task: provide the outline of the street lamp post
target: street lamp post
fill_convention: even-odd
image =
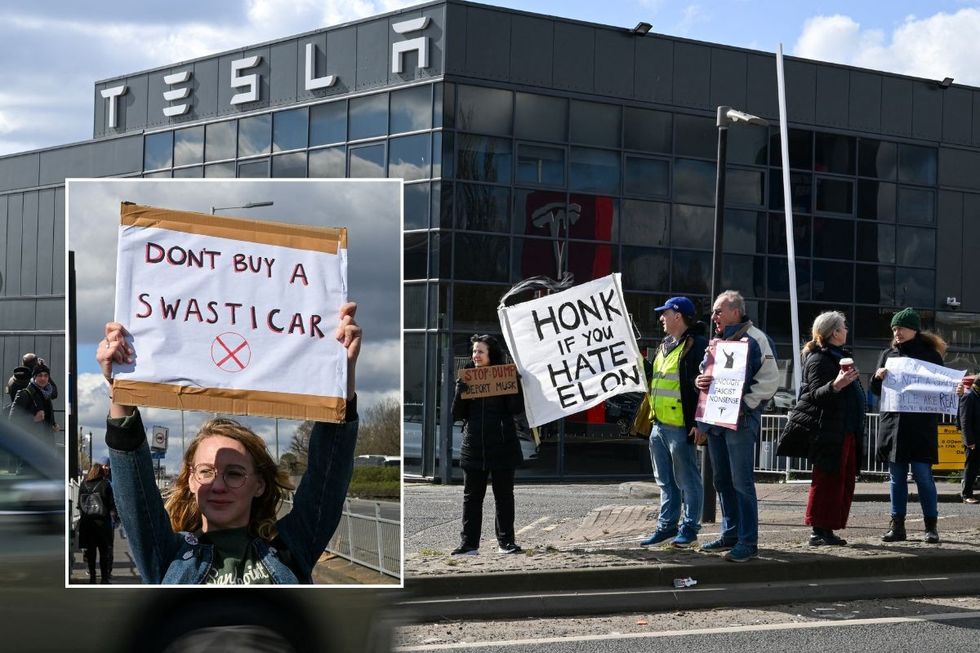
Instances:
[[[248,202],[242,205],[222,207],[211,206],[210,212],[213,216],[217,211],[235,209],[247,209],[270,206],[274,205],[274,201],[261,201],[259,202]]]
[[[769,124],[765,119],[725,106],[718,106],[717,111],[718,145],[712,262],[712,279],[710,295],[712,303],[721,290],[724,219],[724,205],[727,171],[727,146],[729,125],[740,122],[756,125],[765,126]],[[705,447],[702,454],[702,466],[703,504],[702,521],[711,523],[716,520],[716,495],[712,479],[712,468],[710,458]]]

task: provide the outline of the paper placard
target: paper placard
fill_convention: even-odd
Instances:
[[[467,399],[517,394],[518,388],[517,367],[512,364],[466,368],[460,370],[460,379],[468,385],[468,390],[462,393],[461,397]]]
[[[935,413],[957,415],[959,399],[955,392],[956,386],[965,374],[965,370],[956,370],[909,357],[893,357],[886,360],[885,366],[887,373],[882,383],[882,390],[879,410],[889,412]]]
[[[700,392],[695,418],[697,421],[736,430],[744,387],[748,352],[748,342],[744,340],[738,341],[727,341],[716,339],[709,343],[704,374],[712,376],[712,382],[707,392]]]

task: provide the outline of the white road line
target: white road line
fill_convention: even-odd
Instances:
[[[684,636],[812,629],[833,627],[880,625],[934,621],[946,621],[968,619],[980,619],[980,611],[972,612],[943,613],[901,617],[887,617],[849,620],[830,620],[809,622],[738,626],[700,629],[660,631],[656,632],[539,638],[532,639],[455,643],[397,647],[392,650],[401,653],[421,651],[460,650],[479,648],[500,648],[510,646],[569,643],[580,642],[662,638]]]
[[[520,529],[516,531],[515,535],[520,535],[532,529],[538,525],[551,519],[547,516],[538,519],[534,521]]]

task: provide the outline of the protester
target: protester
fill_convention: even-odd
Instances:
[[[712,316],[718,337],[730,341],[747,340],[748,348],[745,380],[736,431],[698,421],[698,428],[707,434],[708,449],[722,513],[722,530],[719,538],[701,546],[701,550],[712,552],[727,551],[725,559],[732,562],[745,562],[758,556],[758,505],[754,482],[754,463],[755,445],[760,435],[762,410],[778,389],[778,373],[772,340],[746,317],[744,299],[737,291],[727,290],[718,295],[713,305]],[[709,390],[713,376],[705,374],[703,362],[701,373],[694,382],[701,391]]]
[[[495,506],[495,528],[499,552],[507,554],[521,553],[522,549],[515,542],[514,522],[515,518],[514,483],[515,470],[523,461],[515,423],[515,419],[523,410],[521,394],[465,399],[460,395],[467,390],[466,383],[457,379],[452,410],[453,421],[464,420],[460,464],[464,473],[463,513],[460,545],[452,551],[452,555],[475,555],[479,552],[483,515],[483,506],[488,480],[492,483]],[[505,364],[504,351],[495,337],[487,335],[473,335],[472,340],[471,362],[466,364],[467,368]]]
[[[843,348],[848,332],[844,313],[829,310],[817,316],[812,325],[811,339],[802,350],[803,371],[800,397],[788,421],[786,431],[791,432],[798,429],[807,435],[807,450],[803,453],[813,465],[810,489],[804,523],[812,527],[809,544],[813,546],[847,544],[832,531],[845,528],[853,498],[864,434],[865,411],[864,392],[850,352]],[[782,440],[777,455],[799,455],[782,450]]]
[[[96,557],[98,554],[101,576],[101,584],[110,584],[111,580],[113,539],[112,524],[116,510],[113,492],[108,477],[108,468],[97,461],[91,467],[85,479],[79,486],[78,504],[79,508],[79,543],[84,552],[84,556],[88,566],[90,584],[96,584]]]
[[[938,415],[933,413],[921,413],[880,411],[877,456],[879,462],[888,462],[890,479],[891,517],[889,529],[881,538],[885,542],[903,541],[907,539],[905,521],[908,497],[907,476],[910,470],[917,486],[925,527],[924,542],[939,543],[939,537],[937,529],[938,511],[937,491],[931,468],[938,460]],[[911,308],[905,308],[894,315],[891,321],[893,339],[890,347],[882,351],[871,384],[872,393],[881,395],[883,381],[887,375],[886,362],[891,358],[909,357],[942,366],[947,344],[938,336],[922,330],[920,316]]]
[[[118,510],[127,533],[131,552],[144,583],[215,584],[283,584],[312,582],[312,569],[338,525],[351,475],[358,427],[354,375],[361,344],[361,330],[354,319],[356,305],[350,302],[340,308],[340,322],[334,334],[347,350],[347,405],[345,422],[337,424],[316,423],[310,437],[309,466],[294,495],[292,511],[277,521],[277,510],[289,487],[285,474],[278,470],[261,437],[234,420],[217,418],[207,421],[186,450],[179,474],[165,504],[156,487],[145,433],[138,409],[113,403],[111,393],[106,437],[114,475],[113,485]],[[104,340],[99,343],[97,359],[107,380],[111,380],[113,363],[133,362],[138,341],[129,345],[125,328],[117,323],[108,323]]]
[[[980,438],[980,388],[974,384],[974,377],[966,377],[957,385],[957,392],[961,397],[959,405],[959,420],[963,443],[966,450],[966,457],[961,488],[961,500],[968,504],[976,504],[980,502],[974,495],[974,485],[980,469],[980,457],[975,446]]]
[[[27,386],[33,376],[34,368],[39,364],[47,366],[44,359],[38,357],[33,353],[26,353],[22,358],[22,364],[14,369],[12,375],[8,380],[7,385],[7,393],[13,403],[17,391]],[[42,389],[45,396],[53,402],[58,396],[58,391],[56,383],[49,377],[49,381]]]
[[[697,460],[697,445],[705,443],[705,436],[696,427],[694,418],[698,399],[698,390],[694,383],[706,346],[705,325],[696,319],[694,304],[687,297],[674,297],[655,309],[666,335],[657,351],[652,370],[649,394],[638,410],[636,423],[650,422],[649,448],[656,481],[660,489],[660,509],[656,530],[648,537],[641,541],[641,545],[653,545],[672,538],[672,547],[689,548],[697,539],[701,526],[701,514],[703,502],[702,486]],[[679,529],[678,522],[683,513],[683,517]]]
[[[33,423],[38,431],[47,436],[53,436],[53,432],[59,429],[55,422],[52,400],[45,395],[44,388],[49,386],[50,377],[48,368],[42,363],[37,363],[32,372],[32,377],[28,385],[17,391],[10,409],[9,418],[19,418],[29,423]]]

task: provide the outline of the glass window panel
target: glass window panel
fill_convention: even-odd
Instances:
[[[508,237],[494,236],[488,236],[484,234],[471,234],[456,232],[454,237],[457,253],[454,263],[454,275],[456,279],[462,279],[486,281],[509,281],[509,269],[510,245]]]
[[[890,263],[895,263],[895,236],[896,230],[894,226],[858,222],[857,226],[856,249],[856,259],[864,261]]]
[[[680,202],[690,202],[714,205],[716,176],[717,171],[715,163],[676,158],[673,172],[674,200]]]
[[[723,243],[725,252],[730,252],[744,254],[765,253],[766,219],[766,214],[761,212],[737,210],[726,210],[724,216],[724,232]]]
[[[897,172],[897,147],[895,143],[861,138],[858,144],[858,171],[860,176],[871,177],[888,180],[895,180]]]
[[[513,229],[513,233],[537,236],[565,236],[565,229],[561,227],[568,223],[566,196],[563,192],[540,190],[516,190],[515,195]]]
[[[442,166],[443,144],[442,145],[443,132],[432,132],[432,166],[431,177],[437,179],[442,177]]]
[[[804,170],[808,171],[813,169],[813,133],[808,130],[790,128],[788,131],[789,145],[790,169]],[[781,139],[779,129],[773,126],[770,139],[771,166],[781,168]],[[774,177],[782,174],[774,173]]]
[[[172,167],[173,158],[173,132],[160,132],[162,133],[149,134],[144,137],[144,155],[143,170],[149,170]]]
[[[208,165],[204,167],[204,176],[207,178],[233,178],[236,176],[237,166],[236,162],[227,162]]]
[[[934,204],[934,192],[930,190],[907,188],[898,188],[898,222],[904,224],[931,225],[935,223]]]
[[[309,177],[314,178],[344,178],[346,174],[346,146],[335,147],[315,150],[309,152]]]
[[[504,136],[511,136],[513,124],[513,106],[512,91],[472,86],[459,85],[458,90],[456,127],[461,130]]]
[[[619,269],[618,261],[614,261],[614,247],[604,244],[577,241],[567,242],[567,262],[566,269],[572,274],[577,283],[588,281],[606,276]]]
[[[927,308],[935,307],[935,272],[932,270],[897,268],[896,273],[896,306],[909,306]]]
[[[772,338],[777,339],[790,338],[792,334],[791,312],[790,305],[784,302],[777,302],[769,301],[766,305],[766,310],[765,333]]]
[[[202,163],[204,159],[204,140],[205,128],[204,125],[177,130],[174,133],[174,165],[177,166]]]
[[[857,306],[855,310],[855,319],[853,323],[854,338],[861,340],[875,340],[886,341],[892,338],[890,323],[894,313],[893,308],[878,308]]]
[[[431,219],[433,228],[448,229],[453,226],[454,204],[453,194],[454,190],[453,184],[449,182],[445,182],[433,181],[431,190],[432,200]]]
[[[379,94],[349,99],[349,140],[355,140],[385,135],[388,123],[388,93]]]
[[[814,169],[819,172],[829,172],[850,175],[855,174],[856,148],[856,141],[854,137],[816,132],[815,137],[815,160]]]
[[[786,227],[785,214],[774,214],[769,214],[768,250],[770,254],[787,255],[786,241]],[[793,215],[794,234],[794,250],[797,257],[809,257],[811,253],[812,233],[811,224],[809,216]]]
[[[307,178],[307,152],[294,152],[273,157],[272,162],[272,176],[276,178]]]
[[[254,161],[242,162],[238,163],[238,178],[267,178],[270,176],[269,171],[269,160],[266,158],[255,160]]]
[[[896,244],[897,252],[897,264],[902,265],[929,267],[935,267],[936,232],[932,229],[925,228],[903,227],[899,233]]]
[[[271,149],[271,128],[272,122],[270,113],[240,119],[238,137],[238,157],[244,157],[269,153]]]
[[[566,255],[565,251],[567,244],[558,240],[549,238],[525,238],[515,237],[513,245],[511,281],[515,282],[533,276],[542,275],[557,279],[561,276],[563,266],[561,262]]]
[[[566,142],[568,133],[568,99],[527,93],[516,93],[515,135],[517,138],[561,142]]]
[[[512,142],[508,139],[493,138],[461,133],[456,136],[459,142],[457,166],[457,177],[461,179],[468,179],[501,183],[510,183],[511,179],[512,149]]]
[[[674,114],[675,147],[677,156],[692,156],[717,160],[717,151],[718,131],[713,118],[700,117],[681,114]]]
[[[572,100],[570,104],[570,141],[575,143],[618,148],[621,144],[621,106]]]
[[[191,166],[193,167],[182,168],[173,170],[173,178],[201,178],[204,174],[203,166]]]
[[[854,186],[853,181],[822,178],[817,177],[816,183],[816,211],[839,213],[851,215],[853,211],[853,198]]]
[[[668,197],[670,192],[670,165],[668,161],[660,159],[656,159],[627,155],[625,169],[625,194],[640,196]]]
[[[518,143],[517,183],[523,183],[558,186],[564,185],[565,177],[565,148],[532,145],[524,143]]]
[[[428,129],[432,128],[432,85],[427,85],[392,91],[390,101],[390,133],[393,134]]]
[[[764,297],[765,291],[765,256],[754,256],[725,254],[722,259],[722,266],[721,283],[724,288],[738,288],[747,297]]]
[[[427,284],[404,284],[403,289],[404,323],[404,328],[408,329],[417,328],[425,328],[426,302],[427,288]]]
[[[432,85],[433,90],[432,111],[432,125],[437,128],[442,127],[443,125],[444,110],[445,104],[444,93],[447,87],[444,83],[436,83]],[[445,127],[451,127],[449,124]]]
[[[789,299],[789,274],[788,259],[769,257],[767,263],[768,270],[767,279],[767,294],[769,298]],[[808,300],[810,296],[810,261],[797,259],[796,266],[797,295],[799,300]]]
[[[857,277],[855,288],[855,300],[860,303],[875,304],[881,304],[889,306],[895,306],[895,268],[888,266],[856,265]]]
[[[666,203],[635,200],[627,200],[623,202],[621,229],[619,236],[620,242],[629,245],[644,245],[665,247],[669,245],[668,230],[670,205]]]
[[[149,173],[145,173],[141,176],[144,178],[171,178],[172,174],[171,170],[164,170],[162,171]]]
[[[618,222],[619,200],[611,197],[573,194],[569,197],[567,234],[571,238],[592,240],[611,241]]]
[[[712,250],[714,226],[714,208],[674,204],[671,225],[671,246],[676,247],[705,249]]]
[[[896,215],[896,184],[873,181],[858,180],[858,189],[857,217],[863,219],[894,222]]]
[[[310,126],[309,136],[310,146],[329,144],[343,142],[347,139],[347,104],[344,100],[311,107],[309,116]]]
[[[618,152],[572,147],[570,155],[569,189],[575,191],[594,192],[618,195],[620,187],[620,156]]]
[[[736,163],[766,165],[768,161],[768,149],[769,133],[767,128],[759,126],[747,125],[729,129],[726,156],[728,163]]]
[[[937,152],[935,148],[916,146],[904,144],[898,145],[899,159],[898,177],[900,182],[932,185],[936,185],[937,167]]]
[[[728,168],[727,173],[725,193],[725,204],[738,204],[760,206],[764,206],[765,188],[765,173],[760,170],[753,170],[733,168]]]
[[[672,266],[671,291],[682,295],[695,294],[706,294],[710,292],[710,288],[712,273],[712,258],[710,253],[705,253],[675,250],[672,253]]]
[[[307,147],[308,127],[308,108],[301,108],[285,111],[276,112],[273,116],[273,152],[298,149]]]
[[[510,227],[510,189],[506,188],[484,185],[459,183],[456,202],[457,210],[456,214],[457,228],[465,230],[507,232]]]
[[[403,256],[404,274],[404,279],[423,279],[427,277],[427,264],[428,232],[404,233],[404,252]]]
[[[839,220],[814,217],[813,222],[813,256],[823,258],[852,259],[854,255],[854,222],[847,220]]]
[[[428,182],[419,184],[403,184],[404,202],[404,226],[405,230],[414,229],[424,229],[429,227],[429,211],[430,203]]]
[[[667,291],[669,284],[669,273],[670,251],[666,249],[660,249],[624,246],[622,250],[622,265],[624,286],[633,290]]]
[[[402,178],[407,181],[427,178],[431,177],[431,139],[430,134],[420,134],[416,135],[389,139],[389,159],[388,176],[392,178]]]
[[[429,276],[432,278],[449,278],[451,274],[450,265],[452,257],[452,234],[449,232],[429,232],[429,245],[430,249],[429,264]]]
[[[624,124],[624,145],[626,149],[670,154],[672,150],[672,117],[670,113],[632,107],[625,107],[623,116]]]
[[[812,203],[812,176],[808,173],[790,172],[790,190],[792,201],[793,212],[810,212]],[[772,180],[778,180],[770,184],[769,207],[774,210],[783,209],[785,205],[784,201],[782,175],[782,170],[774,167],[770,171]]]
[[[849,302],[853,301],[854,271],[854,264],[846,262],[812,261],[812,299],[822,301],[832,301]]]
[[[461,283],[457,283],[452,286],[454,291],[453,302],[453,311],[454,329],[480,333],[491,333],[499,331],[500,324],[496,309],[501,295],[506,292],[506,288],[498,285],[481,285]]]
[[[354,178],[385,178],[385,143],[380,144],[349,148],[348,152],[349,162],[349,177]]]
[[[217,123],[207,124],[205,128],[205,162],[236,158],[237,126],[236,120]]]

